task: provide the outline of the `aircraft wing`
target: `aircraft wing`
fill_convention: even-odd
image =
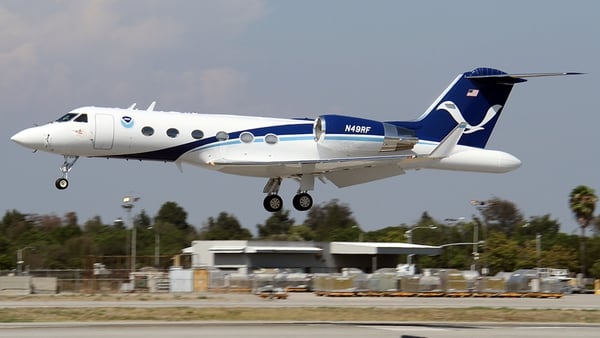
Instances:
[[[399,175],[404,174],[406,168],[418,168],[423,161],[434,161],[438,159],[427,157],[418,157],[414,155],[385,155],[383,156],[351,157],[311,160],[276,161],[262,162],[242,162],[216,161],[212,164],[219,166],[229,167],[233,166],[238,167],[270,167],[274,174],[278,172],[284,173],[291,169],[297,173],[299,168],[303,173],[327,179],[339,187],[345,187]],[[281,175],[284,176],[297,176],[295,175]]]
[[[312,175],[326,178],[340,188],[404,174],[406,169],[415,169],[423,166],[426,162],[437,161],[450,155],[466,128],[466,122],[457,125],[439,144],[429,155],[417,156],[413,154],[402,154],[336,158],[308,160],[272,161],[233,161],[221,160],[211,162],[211,165],[229,167],[269,167],[274,176],[298,176],[300,171],[303,175]],[[288,172],[295,172],[295,174],[284,174]]]
[[[365,166],[326,173],[325,176],[338,187],[344,187],[368,182],[398,175],[405,173],[405,168],[416,168],[421,165],[426,161],[434,161],[449,156],[458,142],[466,127],[466,123],[463,122],[453,129],[428,156],[405,158],[394,158],[394,156],[377,161]]]

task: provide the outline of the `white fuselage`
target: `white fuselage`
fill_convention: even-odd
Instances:
[[[72,120],[52,123],[23,130],[12,137],[14,141],[30,148],[68,156],[122,158],[187,163],[232,174],[265,177],[286,177],[305,174],[317,175],[345,167],[345,161],[328,161],[335,159],[404,155],[408,159],[428,155],[439,143],[420,139],[411,149],[382,153],[383,136],[368,136],[361,132],[364,127],[356,127],[357,134],[328,135],[318,138],[314,129],[315,121],[306,119],[290,119],[153,111],[112,108],[82,107],[69,112],[75,116],[87,115],[87,122]],[[449,156],[432,161],[406,160],[395,164],[402,169],[414,169],[425,168],[497,173],[507,172],[520,166],[520,161],[509,153],[457,145]]]

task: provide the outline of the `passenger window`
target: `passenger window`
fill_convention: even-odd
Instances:
[[[225,141],[229,139],[229,134],[223,131],[219,131],[216,135],[217,140],[221,141]]]
[[[248,132],[242,132],[240,136],[240,140],[245,143],[250,143],[254,140],[254,136],[252,133]]]
[[[202,131],[200,130],[194,130],[191,132],[191,136],[195,139],[202,139],[204,135]]]
[[[87,114],[83,114],[79,115],[74,121],[77,122],[87,123],[88,121],[88,119]]]
[[[141,131],[143,135],[148,136],[152,136],[154,133],[154,129],[152,127],[146,126],[144,127],[143,127]]]
[[[278,142],[278,137],[274,134],[269,134],[265,135],[265,142],[268,144],[274,144]]]
[[[177,129],[173,128],[169,128],[166,133],[169,137],[174,138],[178,136],[179,132]]]

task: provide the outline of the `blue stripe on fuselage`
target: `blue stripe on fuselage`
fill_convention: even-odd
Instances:
[[[382,136],[367,136],[347,135],[341,134],[333,135],[329,135],[325,134],[325,140],[330,141],[348,141],[369,142],[381,142],[385,138]]]
[[[191,142],[149,152],[113,155],[109,157],[147,160],[170,161],[175,161],[184,154],[190,151],[194,151],[222,145],[236,144],[240,143],[239,137],[242,132],[250,132],[257,138],[263,138],[268,134],[273,134],[279,137],[280,141],[292,141],[314,139],[312,124],[304,123],[306,124],[282,125],[271,126],[252,129],[246,129],[229,133],[230,139],[226,141],[218,141],[215,136]]]

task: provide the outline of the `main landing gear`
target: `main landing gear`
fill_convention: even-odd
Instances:
[[[61,174],[62,172],[62,177],[57,179],[55,182],[56,189],[63,190],[67,188],[69,184],[67,177],[73,166],[79,158],[79,156],[70,156],[64,155],[64,162],[62,166],[60,168]]]
[[[278,194],[282,179],[279,177],[269,179],[263,191],[268,194],[263,201],[263,205],[266,210],[270,212],[276,212],[281,210],[283,206],[283,200]],[[300,211],[305,211],[310,209],[313,204],[313,199],[304,188],[307,187],[306,182],[311,181],[301,178],[300,181],[300,188],[298,192],[292,200],[294,208]],[[313,180],[312,185],[314,188],[314,178],[311,176]]]
[[[304,211],[308,210],[312,207],[313,203],[313,200],[311,196],[306,192],[302,192],[297,194],[296,194],[293,199],[293,204],[294,208],[300,211]]]
[[[313,199],[307,192],[302,192],[295,195],[292,201],[294,208],[300,211],[307,211],[312,207],[313,203]],[[266,210],[270,212],[276,212],[281,210],[283,206],[283,200],[278,194],[274,193],[266,196],[263,202],[263,205]]]
[[[270,194],[265,197],[265,198],[263,202],[263,205],[266,210],[270,212],[274,212],[279,211],[282,209],[283,205],[283,201],[281,197],[279,195],[275,194]]]

